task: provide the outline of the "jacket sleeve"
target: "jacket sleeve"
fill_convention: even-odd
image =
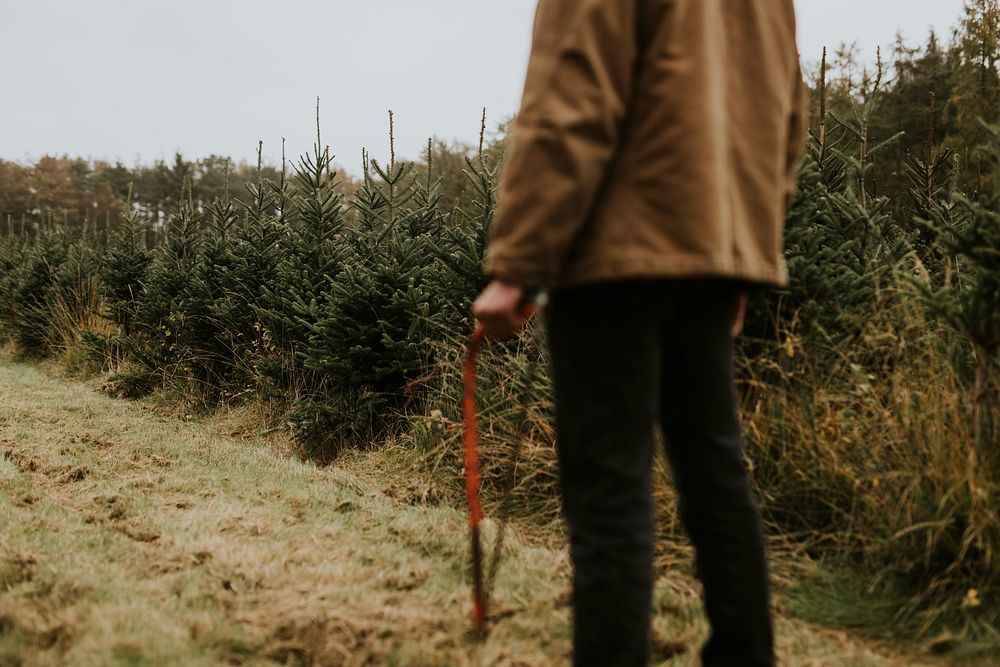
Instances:
[[[523,100],[513,130],[500,187],[500,206],[487,252],[486,271],[494,277],[522,285],[543,286],[553,283],[575,238],[591,212],[621,140],[621,131],[632,97],[638,53],[636,4],[642,0],[539,0]]]

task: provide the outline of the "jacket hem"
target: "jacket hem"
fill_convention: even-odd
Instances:
[[[788,283],[787,267],[784,262],[776,265],[740,261],[728,256],[706,255],[705,256],[659,257],[636,258],[594,262],[576,266],[561,273],[554,283],[553,287],[569,287],[598,282],[637,279],[677,278],[725,278],[772,287],[785,287]]]

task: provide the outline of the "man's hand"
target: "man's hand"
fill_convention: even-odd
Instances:
[[[742,332],[744,327],[748,300],[748,293],[741,291],[737,296],[735,304],[730,332],[733,337],[739,336]]]
[[[523,300],[525,292],[523,287],[502,281],[494,279],[487,286],[473,305],[473,314],[482,325],[487,337],[503,340],[510,338],[526,324],[528,318],[525,313]]]

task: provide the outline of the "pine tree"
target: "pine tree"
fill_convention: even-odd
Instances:
[[[367,158],[363,183],[351,200],[358,222],[342,232],[343,268],[329,279],[307,309],[299,307],[299,321],[310,328],[309,342],[301,354],[304,366],[322,379],[322,392],[300,404],[296,421],[300,433],[323,435],[326,443],[393,425],[393,415],[419,397],[420,379],[433,362],[434,340],[442,340],[469,329],[468,307],[482,282],[481,265],[486,236],[493,213],[496,166],[481,155],[478,166],[469,160],[470,180],[482,197],[473,215],[443,206],[441,180],[434,175],[433,143],[428,144],[426,168],[417,173],[412,163],[396,161],[390,116],[390,159],[387,167]]]
[[[928,278],[923,285],[924,299],[931,313],[955,329],[971,345],[975,360],[975,375],[972,392],[973,415],[971,432],[983,442],[990,442],[1000,424],[984,423],[994,412],[985,407],[996,403],[996,376],[998,357],[1000,353],[1000,192],[978,200],[962,195],[954,195],[953,200],[960,212],[954,214],[951,208],[943,206],[933,209],[928,219],[918,221],[938,240],[947,258],[941,282]],[[994,142],[982,151],[984,160],[992,177],[1000,177],[1000,127],[984,125],[984,130]],[[1000,455],[993,460],[1000,466]]]
[[[47,290],[46,302],[50,315],[50,339],[64,346],[73,346],[84,329],[89,328],[92,317],[97,315],[99,296],[99,276],[103,268],[105,247],[100,241],[100,236],[94,223],[87,222],[82,226],[80,238],[67,238],[65,260],[53,268],[52,283]]]
[[[12,271],[12,282],[10,290],[9,327],[14,341],[23,354],[42,356],[50,352],[52,319],[49,300],[51,289],[56,282],[57,273],[67,259],[69,243],[65,233],[49,224],[40,229],[31,245],[26,246],[21,257],[21,264]]]
[[[992,138],[977,121],[983,119],[990,123],[998,122],[997,111],[1000,106],[1000,73],[997,68],[1000,58],[1000,2],[996,0],[967,0],[964,8],[965,16],[958,31],[955,46],[960,58],[957,84],[950,105],[958,123],[957,136],[952,139],[974,161],[978,178],[973,190],[992,189],[996,183],[981,183],[977,181],[992,175],[991,170],[985,165],[979,166],[977,148],[988,145]]]
[[[297,319],[311,329],[308,344],[301,352],[304,366],[322,377],[330,400],[322,415],[328,440],[365,431],[390,408],[399,406],[407,382],[420,372],[426,349],[423,336],[431,299],[423,279],[427,257],[413,232],[419,227],[418,215],[410,206],[416,194],[410,177],[413,164],[395,161],[393,137],[390,137],[391,158],[386,168],[373,159],[366,166],[363,183],[352,201],[358,218],[357,226],[343,230],[344,263],[340,271],[309,304],[313,322],[300,315]]]
[[[474,194],[469,210],[459,209],[437,228],[438,236],[434,245],[437,260],[444,269],[434,281],[434,293],[448,296],[441,308],[448,311],[447,325],[451,331],[471,329],[471,307],[473,299],[482,291],[488,279],[483,272],[485,253],[497,206],[496,192],[499,172],[503,157],[502,149],[485,147],[486,129],[486,112],[484,108],[481,122],[478,152],[474,157],[467,157],[465,175]],[[439,183],[432,190],[428,178],[428,192],[439,192]],[[428,149],[428,172],[430,173],[431,153]]]
[[[12,216],[7,216],[6,235],[0,238],[0,336],[12,335],[10,328],[13,322],[15,310],[15,295],[19,273],[19,267],[23,266],[27,241],[27,237],[24,233],[24,221],[22,221],[20,234],[16,231]]]
[[[271,307],[266,294],[282,291],[277,289],[279,268],[287,257],[287,238],[290,232],[283,219],[288,213],[285,201],[288,196],[283,169],[280,183],[276,184],[265,176],[261,155],[262,146],[258,143],[258,160],[257,181],[245,184],[250,201],[244,206],[242,226],[235,232],[229,259],[231,263],[222,292],[213,307],[214,316],[226,324],[236,370],[235,380],[246,390],[257,388],[261,378],[281,379],[282,371],[267,367],[270,360],[260,355],[274,335],[279,349],[284,350],[287,343],[274,316],[263,317],[260,310]]]
[[[280,387],[297,386],[300,391],[322,392],[325,380],[303,361],[322,302],[332,283],[338,279],[345,257],[345,201],[339,190],[339,176],[332,166],[332,156],[328,147],[323,144],[320,129],[319,104],[317,100],[316,117],[316,139],[312,153],[300,159],[294,170],[294,190],[285,184],[283,167],[282,181],[274,191],[278,215],[275,221],[281,231],[276,240],[275,256],[280,258],[266,284],[261,285],[259,302],[254,305],[254,311],[269,335],[265,345],[273,345],[280,353],[272,354],[269,360],[261,359],[260,372]]]
[[[201,220],[203,228],[202,239],[193,273],[183,298],[184,313],[189,324],[189,372],[199,381],[207,401],[214,402],[234,382],[233,371],[239,351],[233,343],[236,322],[230,322],[228,318],[232,314],[226,309],[219,309],[219,303],[229,301],[232,286],[230,278],[235,266],[233,230],[240,217],[229,195],[227,183],[222,197],[209,206]]]
[[[134,323],[137,336],[131,351],[149,371],[161,376],[184,370],[183,361],[189,361],[190,344],[197,341],[197,330],[189,314],[185,300],[191,293],[202,245],[200,226],[202,215],[195,209],[190,196],[190,188],[186,186],[179,200],[178,211],[170,216],[165,242],[154,250],[143,288],[143,296],[138,305]]]
[[[129,203],[119,225],[110,236],[106,254],[100,277],[100,291],[107,309],[107,317],[120,327],[122,334],[126,336],[131,334],[138,303],[142,299],[146,275],[152,255],[146,244],[148,221],[139,209],[131,204],[131,194],[128,198]]]
[[[873,159],[898,139],[899,135],[874,143],[869,132],[870,120],[878,105],[881,80],[881,63],[869,89],[850,103],[851,117],[843,118],[828,111],[826,104],[826,69],[824,56],[818,89],[820,112],[818,127],[811,135],[801,169],[798,189],[792,200],[786,228],[786,253],[791,281],[783,296],[785,312],[779,318],[789,322],[795,313],[806,335],[820,334],[818,339],[829,339],[829,335],[859,330],[858,322],[869,316],[893,275],[897,263],[908,251],[907,238],[895,222],[889,198],[878,196],[877,183],[873,182]]]

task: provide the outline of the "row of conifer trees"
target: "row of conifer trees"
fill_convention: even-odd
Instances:
[[[304,441],[336,447],[345,435],[380,428],[414,398],[432,353],[426,341],[467,327],[470,300],[483,283],[481,268],[486,233],[492,216],[496,165],[483,153],[468,160],[468,176],[482,196],[470,211],[444,205],[429,150],[427,168],[418,176],[408,162],[366,160],[363,183],[349,199],[340,194],[329,151],[318,136],[314,150],[276,180],[262,178],[248,186],[250,204],[238,206],[226,195],[205,208],[195,207],[186,188],[160,245],[148,247],[149,222],[137,211],[128,212],[112,231],[87,229],[76,239],[57,227],[44,228],[30,238],[9,227],[0,252],[0,316],[5,332],[25,354],[46,355],[81,346],[89,359],[117,372],[108,385],[122,395],[136,396],[170,383],[208,404],[227,403],[244,396],[295,397],[286,418]]]

